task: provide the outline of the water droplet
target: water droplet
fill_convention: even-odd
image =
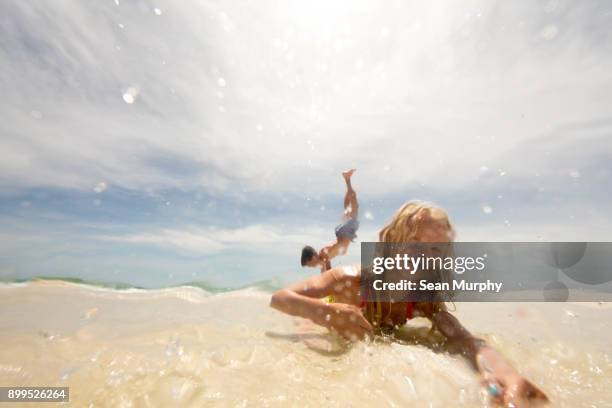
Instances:
[[[137,96],[138,97],[139,93],[138,89],[134,87],[128,87],[124,92],[122,96],[125,103],[132,104],[136,101]]]
[[[483,204],[481,207],[483,212],[486,214],[490,214],[494,211],[493,210],[491,206],[487,204]]]
[[[541,34],[542,38],[548,41],[552,40],[557,36],[558,32],[558,28],[553,24],[549,24],[542,29]]]
[[[97,183],[95,187],[94,186],[93,191],[97,193],[101,193],[107,190],[108,186],[106,182],[102,181],[98,183]]]
[[[226,80],[224,78],[220,77],[217,82],[220,87],[225,87],[226,85]]]
[[[366,219],[371,220],[375,219],[374,218],[373,214],[371,213],[373,212],[367,211],[366,211],[364,215]]]
[[[159,8],[154,8],[154,10],[153,10],[155,14],[159,16],[160,14],[161,16],[162,12]]]

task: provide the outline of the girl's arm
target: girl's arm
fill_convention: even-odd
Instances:
[[[431,318],[434,325],[448,340],[451,347],[457,347],[462,354],[467,357],[472,364],[483,376],[485,384],[493,399],[507,406],[523,407],[527,405],[529,400],[534,399],[548,402],[547,396],[539,388],[519,374],[507,361],[502,355],[492,348],[486,345],[485,341],[475,337],[466,329],[461,324],[456,318],[443,308],[440,308]]]
[[[327,304],[320,299],[348,286],[358,287],[359,282],[352,282],[359,277],[346,276],[340,268],[335,268],[275,292],[272,296],[270,306],[284,313],[309,319],[317,324],[337,331],[346,338],[362,338],[372,333],[372,327],[362,314],[359,308],[353,305],[338,303]]]

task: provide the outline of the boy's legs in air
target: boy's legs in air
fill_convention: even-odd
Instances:
[[[337,242],[334,246],[335,248],[331,251],[339,254],[344,254],[352,241],[357,237],[356,232],[359,226],[358,215],[358,203],[356,193],[352,187],[351,181],[351,177],[355,170],[355,169],[344,171],[342,174],[345,180],[347,190],[344,199],[344,210],[341,224],[335,227],[335,231]]]
[[[347,190],[344,199],[344,213],[343,220],[345,221],[352,218],[356,218],[358,214],[358,203],[356,193],[353,189],[351,183],[351,177],[355,170],[356,169],[351,169],[342,173],[345,180]]]

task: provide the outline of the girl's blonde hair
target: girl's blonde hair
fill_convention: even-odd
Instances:
[[[431,210],[435,209],[442,213],[448,229],[449,240],[453,241],[455,237],[455,231],[446,212],[441,208],[432,203],[421,201],[408,201],[397,210],[388,224],[379,233],[379,241],[390,243],[405,243],[418,241],[419,236],[420,222],[424,216],[431,215]]]
[[[455,231],[446,212],[441,208],[432,203],[421,201],[408,201],[397,210],[390,221],[379,233],[379,241],[382,245],[376,248],[375,252],[380,256],[391,256],[395,254],[395,245],[388,246],[383,244],[399,244],[415,242],[419,241],[421,228],[424,220],[431,217],[432,210],[437,210],[436,218],[442,217],[441,221],[446,224],[448,237],[451,242],[455,239]],[[367,302],[366,317],[377,327],[385,322],[382,312],[381,302],[393,302],[391,295],[387,293],[388,299],[379,298],[377,293],[377,300]],[[429,301],[431,313],[441,310],[447,310],[441,295],[436,293]],[[449,271],[435,271],[437,276],[433,279],[439,282],[450,282],[451,277]],[[372,282],[366,282],[364,286],[369,287]],[[372,280],[373,274],[366,275]]]
[[[441,221],[447,227],[447,236],[451,244],[457,235],[446,211],[440,207],[430,202],[413,200],[407,202],[397,210],[388,224],[379,231],[379,241],[382,243],[394,243],[398,244],[416,242],[420,242],[420,234],[425,220],[432,216],[432,211],[437,210],[436,218]],[[453,291],[447,291],[444,297],[437,293],[430,301],[434,310],[446,310],[444,303],[444,299],[448,300],[454,297]],[[450,283],[452,279],[452,272],[444,269],[435,271],[436,275],[433,280],[439,282],[446,282]],[[452,255],[453,251],[452,244],[447,255]]]

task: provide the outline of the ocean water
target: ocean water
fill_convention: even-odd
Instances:
[[[377,340],[350,344],[305,320],[286,316],[268,307],[270,291],[254,287],[214,292],[192,286],[158,289],[113,289],[55,280],[0,285],[0,384],[70,386],[72,407],[239,406],[348,406],[485,407],[489,405],[476,375],[464,359],[436,346],[436,339],[427,335],[429,326],[425,320],[414,320],[400,333],[401,341]],[[458,318],[476,334],[483,337],[504,354],[528,377],[543,388],[557,407],[606,407],[612,404],[612,360],[609,348],[611,305],[586,303],[488,304],[456,304]]]
[[[246,284],[230,286],[225,286],[215,285],[205,281],[195,281],[172,285],[168,285],[161,288],[153,288],[136,285],[120,281],[96,280],[90,280],[79,278],[69,277],[41,276],[32,277],[0,280],[0,284],[8,285],[15,284],[26,284],[30,282],[44,281],[47,282],[64,282],[88,286],[95,288],[122,290],[126,291],[130,290],[154,290],[184,287],[200,288],[204,293],[211,294],[228,292],[246,289],[258,289],[264,292],[272,292],[284,287],[283,283],[277,279],[262,280]]]

